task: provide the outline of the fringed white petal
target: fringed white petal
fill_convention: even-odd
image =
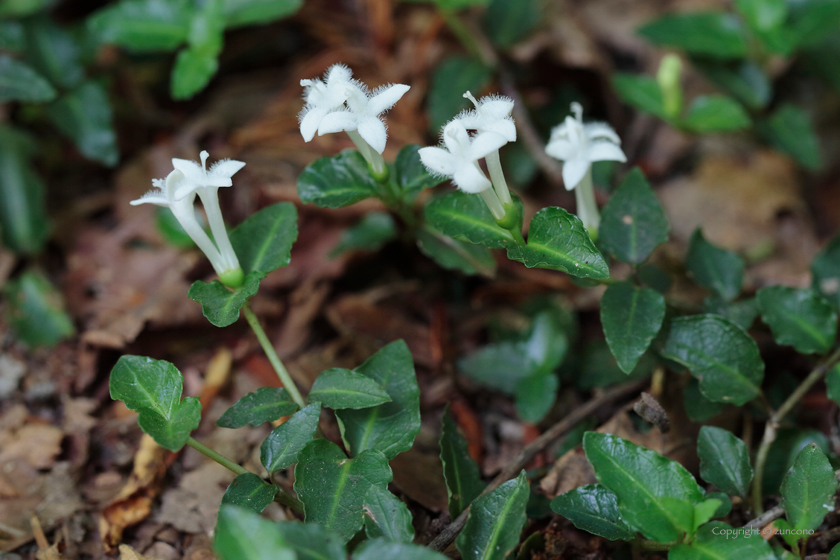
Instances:
[[[410,86],[401,84],[385,86],[374,91],[368,102],[367,113],[372,116],[379,115],[393,107],[410,88]]]
[[[168,207],[169,203],[168,199],[163,191],[155,189],[149,191],[139,198],[130,202],[131,206],[135,206],[143,204],[154,204],[159,206]]]
[[[209,168],[209,174],[229,178],[231,177],[245,166],[245,162],[229,159],[224,159],[216,162]]]
[[[479,100],[480,105],[479,112],[485,114],[487,118],[495,120],[502,119],[509,117],[514,107],[514,102],[511,98],[504,96],[489,96]]]
[[[459,189],[465,192],[474,194],[479,193],[491,187],[491,183],[481,171],[474,165],[462,165],[453,176],[453,181]]]
[[[183,175],[185,180],[200,185],[205,175],[205,171],[197,162],[189,160],[177,158],[172,158],[172,163],[175,170],[180,171]],[[169,177],[167,177],[167,181],[169,181]]]
[[[355,114],[346,110],[340,110],[327,114],[322,118],[318,127],[318,134],[321,135],[357,129],[358,120]]]
[[[387,129],[385,123],[377,117],[371,116],[366,116],[359,118],[357,130],[359,134],[376,152],[380,154],[384,151],[387,141]]]
[[[451,177],[454,175],[458,168],[460,160],[445,149],[437,147],[425,147],[418,150],[419,157],[424,165],[432,174],[440,176]]]
[[[562,173],[566,190],[572,190],[583,180],[591,164],[587,159],[581,158],[574,158],[563,163]]]
[[[488,154],[499,149],[507,143],[506,138],[501,135],[494,132],[483,132],[474,137],[468,151],[468,158],[474,161],[484,157]]]
[[[305,107],[301,114],[300,131],[305,142],[311,141],[318,130],[322,119],[329,113],[328,109],[313,106]]]
[[[485,126],[477,128],[481,132],[494,132],[501,135],[509,142],[515,142],[517,137],[516,128],[514,122],[511,118],[496,119]]]

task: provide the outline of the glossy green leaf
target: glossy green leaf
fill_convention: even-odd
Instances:
[[[723,522],[712,522],[700,527],[695,539],[691,544],[681,544],[671,549],[668,554],[668,560],[719,560],[723,559],[776,560],[776,556],[769,545],[758,532],[739,532]]]
[[[691,54],[700,54],[723,58],[746,58],[748,51],[744,27],[735,15],[722,12],[704,12],[667,15],[646,25],[638,30],[641,35],[655,44],[659,45],[679,48]]]
[[[476,94],[481,91],[491,78],[493,73],[491,68],[483,64],[480,60],[461,56],[449,56],[435,70],[430,87],[427,107],[429,118],[429,126],[435,133],[448,121],[454,117],[461,111],[471,106],[470,102],[462,97],[461,92],[470,91]]]
[[[811,266],[812,278],[812,287],[822,293],[827,299],[833,303],[836,308],[840,308],[840,235],[834,237],[816,256],[813,260]]]
[[[370,539],[382,538],[387,541],[398,543],[412,543],[415,533],[412,523],[412,516],[405,503],[400,500],[389,491],[378,486],[372,486],[368,492],[364,502],[364,523],[366,535]]]
[[[295,414],[285,422],[275,428],[263,442],[260,449],[260,456],[261,462],[270,474],[286,468],[296,463],[300,453],[303,449],[312,439],[317,429],[321,410],[320,405],[316,402],[305,407]]]
[[[707,399],[701,392],[699,388],[699,383],[697,379],[692,379],[683,392],[683,400],[686,413],[691,421],[696,422],[704,422],[720,414],[724,409],[724,405]]]
[[[224,327],[234,323],[239,317],[240,309],[247,303],[248,299],[258,291],[260,282],[265,276],[264,272],[252,271],[246,275],[242,286],[234,290],[230,290],[219,281],[206,282],[199,280],[192,284],[188,293],[189,298],[201,304],[204,316],[215,326]]]
[[[0,102],[14,101],[33,102],[45,102],[53,100],[57,95],[56,91],[49,82],[28,65],[6,55],[0,55]]]
[[[360,222],[343,232],[338,244],[332,252],[330,256],[337,256],[351,250],[377,251],[387,243],[397,238],[397,229],[394,219],[388,212],[370,212],[364,216]]]
[[[727,301],[717,296],[709,296],[703,300],[703,309],[705,313],[710,313],[718,315],[729,320],[744,330],[749,330],[754,322],[759,312],[758,305],[756,298],[751,298],[733,302]]]
[[[525,512],[529,494],[529,485],[523,470],[517,478],[506,482],[491,492],[476,499],[472,505],[464,529],[454,542],[463,560],[503,560],[519,543],[521,532],[526,520]]]
[[[442,178],[432,175],[422,163],[418,153],[422,146],[411,144],[404,147],[400,150],[395,161],[395,166],[396,181],[401,193],[401,197],[408,202],[414,201],[421,191],[427,188],[431,188],[443,182]]]
[[[281,202],[264,208],[251,216],[230,232],[230,240],[243,269],[247,273],[257,271],[266,274],[289,264],[291,256],[291,249],[298,236],[297,219],[297,212],[293,203]]]
[[[541,21],[543,9],[543,0],[519,0],[512,2],[508,0],[492,0],[486,9],[484,23],[488,36],[493,43],[503,49],[509,48],[530,35]]]
[[[447,560],[448,557],[429,548],[422,546],[411,544],[389,542],[382,539],[374,539],[363,542],[354,553],[353,560],[384,560],[388,559],[411,560]]]
[[[667,118],[661,89],[656,80],[648,76],[623,73],[615,73],[612,77],[612,84],[621,99],[626,103],[641,111],[655,115],[663,119]]]
[[[380,384],[366,375],[342,368],[334,368],[322,372],[315,381],[309,394],[308,399],[312,401],[319,401],[325,406],[336,410],[345,409],[361,409],[373,407],[391,401],[391,397]]]
[[[732,95],[750,109],[763,109],[770,100],[772,92],[772,86],[765,72],[755,62],[748,60],[728,61],[696,57],[692,59],[692,65],[699,69],[709,80],[728,93]]]
[[[34,18],[26,22],[24,27],[26,40],[25,61],[54,85],[63,88],[75,88],[84,80],[84,70],[80,60],[80,50],[79,46],[70,33],[50,20],[42,18]]]
[[[746,497],[749,491],[753,475],[753,470],[750,463],[749,451],[745,443],[727,430],[710,426],[703,426],[700,431],[697,447],[698,455],[700,459],[700,476],[707,482],[713,484],[728,494]]]
[[[285,388],[262,387],[253,392],[247,394],[240,399],[236,403],[223,413],[221,417],[217,420],[216,425],[220,427],[235,429],[248,425],[256,427],[267,422],[272,422],[284,416],[290,415],[298,411],[298,406],[291,398]]]
[[[756,123],[756,130],[767,142],[779,150],[791,156],[800,164],[809,170],[818,170],[822,164],[820,153],[819,140],[813,128],[810,116],[802,109],[791,104],[782,104],[767,118]]]
[[[220,509],[214,536],[214,551],[218,560],[297,560],[294,550],[287,544],[277,523],[264,518],[252,511],[231,505],[225,505]]]
[[[648,538],[662,542],[674,541],[693,528],[693,506],[703,500],[703,492],[689,472],[680,464],[657,453],[614,435],[589,432],[584,435],[583,446],[587,457],[594,469],[599,482],[616,495],[621,518]]]
[[[830,453],[829,441],[822,432],[816,429],[790,428],[783,428],[778,431],[776,439],[770,447],[765,468],[762,492],[766,495],[778,495],[778,491],[787,472],[793,465],[801,450],[814,443],[826,454]]]
[[[298,560],[347,560],[347,553],[341,538],[317,523],[304,523],[297,521],[286,521],[275,525],[284,538],[288,547],[294,550]]]
[[[559,378],[551,371],[543,370],[519,380],[516,385],[515,392],[515,404],[518,415],[523,421],[534,424],[540,422],[551,410],[555,402],[559,385]]]
[[[735,5],[736,9],[745,19],[752,28],[758,31],[766,31],[771,30],[780,26],[784,23],[788,13],[788,4],[787,0],[736,0]]]
[[[727,301],[731,301],[740,293],[745,265],[743,260],[734,252],[722,249],[708,242],[703,235],[701,230],[697,229],[692,236],[686,261],[686,268],[696,283],[710,290]]]
[[[210,80],[216,73],[218,69],[218,55],[210,51],[193,48],[187,48],[179,52],[173,68],[171,82],[171,95],[173,99],[180,100],[189,99],[206,87]]]
[[[649,288],[639,288],[628,282],[622,282],[610,286],[602,297],[600,313],[602,325],[606,340],[620,368],[626,373],[632,372],[641,357],[646,351],[659,331],[665,316],[665,299],[661,294]]]
[[[722,95],[703,95],[695,98],[689,106],[687,113],[681,122],[681,126],[693,132],[701,134],[716,132],[728,132],[747,128],[753,123],[744,109],[737,101]]]
[[[527,245],[523,247],[512,247],[507,250],[508,258],[522,262],[529,268],[535,267],[563,271],[575,277],[601,279],[609,277],[609,270],[605,260],[593,243],[579,218],[558,207],[548,207],[540,210],[533,218],[530,224]]]
[[[816,444],[811,444],[802,449],[792,466],[787,473],[781,485],[782,503],[787,520],[796,530],[815,530],[822,522],[826,514],[834,509],[834,495],[837,489],[837,481],[832,467],[828,459]]]
[[[798,352],[805,354],[817,353],[824,354],[830,350],[836,338],[838,315],[831,303],[812,289],[799,289],[780,286],[770,286],[758,290],[757,299],[763,321],[769,325],[777,344],[793,346]]]
[[[698,527],[706,523],[713,518],[722,505],[722,501],[714,498],[707,498],[703,501],[696,504],[695,503],[693,517],[694,517],[693,526],[693,531],[696,531]]]
[[[50,227],[46,213],[45,200],[45,187],[42,181],[32,168],[29,162],[36,150],[36,145],[30,136],[8,126],[0,125],[0,230],[3,244],[17,253],[34,254],[40,251],[49,237]]]
[[[277,486],[268,484],[255,474],[251,473],[245,473],[237,476],[231,483],[226,490],[221,502],[222,506],[227,505],[232,505],[246,509],[260,514],[273,500],[278,490]]]
[[[357,150],[345,150],[335,156],[323,157],[308,165],[298,177],[297,186],[298,195],[304,203],[312,203],[323,208],[338,208],[356,203],[364,199],[378,196],[377,185],[370,173],[367,163]]]
[[[577,528],[612,541],[619,540],[632,541],[635,537],[635,531],[623,520],[619,510],[616,496],[599,483],[579,487],[558,496],[551,503],[551,509],[556,513],[566,518],[574,524]]]
[[[111,371],[109,385],[111,399],[124,401],[126,407],[139,413],[138,424],[143,431],[154,438],[158,445],[172,451],[178,451],[185,445],[190,436],[191,431],[199,426],[201,406],[197,398],[189,397],[181,400],[183,376],[174,365],[168,362],[140,356],[123,355]]]
[[[480,196],[459,191],[454,191],[434,199],[425,206],[425,218],[436,230],[449,237],[492,248],[501,248],[515,246],[516,242],[511,232],[499,226]],[[521,210],[521,201],[517,197],[516,202]]]
[[[348,541],[363,527],[363,511],[364,501],[371,488],[375,486],[385,489],[393,477],[386,458],[379,450],[367,449],[361,452],[354,458],[348,459],[337,445],[323,439],[317,439],[309,442],[301,452],[295,470],[294,488],[299,499],[304,503],[305,522],[320,524],[332,531],[344,542]]]
[[[186,41],[190,30],[190,23],[195,12],[194,3],[189,0],[122,0],[107,5],[90,16],[87,22],[88,27],[105,43],[113,43],[137,52],[154,51],[173,51]]]
[[[696,315],[675,319],[670,323],[667,339],[661,353],[666,358],[673,360],[689,369],[692,375],[698,379],[701,392],[711,401],[729,403],[740,406],[761,394],[760,388],[764,374],[764,365],[756,343],[747,333],[729,321],[715,315]]]
[[[491,251],[485,247],[456,240],[440,233],[427,225],[416,232],[418,249],[445,269],[457,270],[467,275],[480,275],[491,277],[495,274],[496,263]]]
[[[230,27],[269,23],[293,15],[303,4],[303,0],[224,0],[224,11],[226,24]]]
[[[639,168],[634,168],[625,178],[621,185],[613,194],[603,209],[601,225],[599,229],[600,243],[604,250],[612,254],[621,261],[636,264],[644,262],[656,246],[667,241],[670,227],[660,204],[644,175]]]
[[[26,271],[16,278],[9,280],[3,290],[5,301],[5,317],[18,338],[30,347],[51,346],[74,334],[75,328],[65,309],[61,294],[42,273],[33,271]]]
[[[391,401],[372,408],[360,410],[340,410],[336,412],[345,445],[351,455],[356,456],[367,449],[374,449],[382,452],[390,461],[398,454],[411,448],[420,428],[419,392],[411,354],[404,341],[399,340],[386,345],[353,371],[368,377],[383,387],[390,397]]]
[[[87,81],[75,89],[66,93],[47,107],[47,114],[60,132],[72,140],[84,156],[108,166],[114,166],[119,158],[115,132],[113,128],[111,107],[106,91],[99,83]]]
[[[455,519],[484,490],[485,486],[481,479],[479,468],[475,461],[469,454],[468,442],[460,432],[450,412],[447,407],[442,418],[441,436],[439,441],[441,452],[440,456],[443,467],[443,473],[449,498],[449,510],[451,518]]]

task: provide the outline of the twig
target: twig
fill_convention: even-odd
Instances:
[[[481,495],[485,495],[499,487],[503,483],[513,478],[539,453],[546,449],[551,443],[571,430],[579,423],[602,407],[611,402],[641,389],[647,383],[646,379],[623,384],[611,389],[596,397],[574,410],[527,446],[490,482]],[[442,552],[453,542],[458,534],[465,526],[469,511],[469,506],[427,546],[433,550]]]
[[[744,525],[744,528],[748,528],[750,529],[763,527],[772,521],[781,517],[784,513],[784,509],[780,506],[775,506]]]

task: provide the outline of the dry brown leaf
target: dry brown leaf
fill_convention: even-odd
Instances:
[[[176,488],[170,489],[164,493],[161,505],[156,517],[158,521],[167,523],[181,531],[189,533],[210,533],[214,529],[219,508],[225,490],[234,477],[232,473],[217,463],[208,460],[196,469],[185,474]]]
[[[37,424],[27,424],[12,434],[5,437],[0,433],[0,464],[16,459],[22,459],[35,469],[49,469],[53,464],[55,459],[61,452],[61,443],[64,436],[63,430],[54,426]]]
[[[148,557],[138,553],[128,545],[122,544],[119,546],[120,560],[159,560],[157,559]]]

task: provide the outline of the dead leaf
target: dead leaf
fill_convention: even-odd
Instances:
[[[120,560],[159,560],[157,559],[148,557],[138,553],[129,546],[122,543],[119,547],[120,556]]]

